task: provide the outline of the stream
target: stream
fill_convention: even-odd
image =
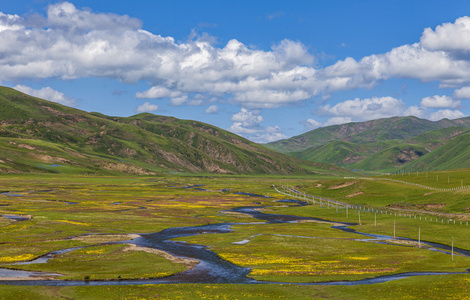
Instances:
[[[241,225],[246,223],[221,223],[199,226],[170,228],[156,233],[144,234],[135,239],[118,243],[134,244],[138,246],[152,248],[164,251],[175,256],[195,259],[200,262],[193,268],[168,277],[153,279],[87,281],[75,280],[34,280],[34,276],[55,275],[45,273],[0,269],[0,277],[19,277],[25,279],[13,280],[0,280],[1,285],[53,286],[87,286],[110,285],[174,284],[179,283],[224,283],[247,284],[288,284],[311,285],[358,285],[380,283],[415,276],[443,275],[454,274],[467,274],[467,272],[454,273],[446,272],[413,272],[381,276],[361,280],[306,283],[270,282],[260,281],[247,277],[251,269],[238,266],[224,260],[206,246],[175,241],[171,239],[209,233],[227,233],[232,231],[231,225]],[[393,237],[388,236],[363,233],[347,227],[356,224],[329,221],[311,217],[303,217],[291,215],[271,214],[258,211],[263,206],[255,206],[251,207],[237,207],[229,211],[247,214],[267,223],[277,223],[296,222],[304,220],[315,220],[335,224],[331,228],[354,233],[368,238],[357,241],[384,243]],[[71,248],[52,252],[47,255],[30,262],[16,264],[45,263],[55,255],[78,249]],[[420,242],[429,246],[428,250],[441,252],[449,254],[450,246],[422,241]],[[280,200],[284,202],[301,206],[308,205],[305,201],[294,200]],[[470,256],[470,251],[462,249],[454,248],[454,252],[466,256]],[[411,239],[398,238],[409,241],[416,241]],[[250,195],[255,197],[259,195]],[[402,245],[390,244],[397,246]]]

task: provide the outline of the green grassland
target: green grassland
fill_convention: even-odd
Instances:
[[[351,233],[333,233],[329,225],[310,223],[305,223],[304,226],[295,226],[297,230],[287,230],[281,226],[274,226],[256,225],[257,228],[240,226],[235,227],[236,233],[222,235],[218,237],[207,235],[180,239],[200,244],[210,245],[212,250],[218,253],[221,257],[238,265],[251,268],[249,276],[259,280],[283,282],[317,282],[351,280],[370,278],[372,274],[376,276],[417,271],[451,271],[464,272],[469,266],[470,258],[458,256],[452,261],[448,256],[425,249],[417,249],[413,247],[402,247],[357,241],[361,237]],[[249,238],[248,244],[235,246],[230,243]],[[328,237],[323,234],[326,228],[328,232]]]
[[[23,265],[22,270],[54,272],[60,269],[62,280],[106,280],[146,278],[156,278],[169,276],[187,269],[181,264],[174,263],[161,256],[141,251],[134,251],[126,250],[126,246],[122,245],[102,245],[78,249],[59,256],[44,264],[39,264]]]
[[[330,223],[314,222],[264,224],[249,215],[227,212],[230,208],[244,206],[267,206],[263,212],[314,217],[332,221],[358,223],[359,213],[362,223],[351,227],[361,232],[392,235],[394,222],[397,236],[418,239],[418,229],[422,240],[450,245],[453,237],[455,247],[470,249],[468,215],[470,189],[437,192],[415,184],[438,188],[456,187],[470,182],[470,170],[447,171],[384,176],[375,178],[401,180],[409,184],[384,180],[365,180],[357,178],[310,178],[306,176],[198,176],[181,174],[148,176],[94,176],[55,174],[12,174],[0,176],[0,191],[11,194],[0,194],[0,214],[31,216],[28,221],[15,221],[0,217],[0,267],[64,274],[61,279],[89,280],[149,278],[164,277],[189,268],[187,264],[171,260],[162,253],[151,253],[128,248],[126,244],[112,245],[102,243],[129,239],[128,234],[150,233],[173,227],[190,226],[229,222],[244,224],[234,225],[232,232],[224,234],[205,234],[177,239],[208,246],[221,257],[238,265],[251,268],[249,276],[259,280],[283,282],[292,284],[245,285],[231,284],[181,284],[116,286],[44,287],[1,286],[0,298],[49,299],[69,298],[76,299],[186,299],[190,298],[225,299],[242,299],[303,298],[350,299],[443,298],[465,299],[470,282],[470,275],[420,276],[372,285],[344,286],[304,286],[293,283],[308,282],[347,281],[412,271],[463,272],[470,267],[470,258],[455,254],[453,261],[450,255],[431,251],[414,243],[401,244],[400,240],[382,244],[359,241],[363,237],[353,233],[332,229]],[[325,197],[353,205],[361,205],[363,210],[346,209],[325,204],[299,207],[275,200],[290,198],[277,193],[271,185],[288,185],[312,195]],[[72,247],[83,247],[54,257],[46,264],[13,265],[16,261],[28,261],[52,251]],[[248,192],[273,197],[266,198],[241,195],[235,192]],[[184,188],[191,185],[202,185],[203,190]],[[371,213],[369,208],[387,213]],[[244,240],[250,240],[244,244],[232,244]]]
[[[308,132],[291,138],[270,143],[265,146],[275,150],[305,160],[333,164],[355,170],[382,172],[393,172],[401,168],[423,171],[428,170],[441,170],[470,167],[468,144],[469,139],[470,117],[454,120],[443,120],[434,122],[413,117],[394,117],[391,118],[323,127]]]
[[[454,120],[448,120],[446,119],[436,122],[409,116],[410,117],[396,117],[374,120],[363,122],[355,122],[318,128],[297,136],[284,140],[273,142],[268,144],[269,147],[283,153],[295,151],[297,152],[305,150],[309,148],[326,144],[330,142],[341,140],[348,141],[357,144],[362,143],[410,139],[419,135],[424,134],[430,131],[451,127],[460,126],[468,128],[470,124],[470,118],[465,118]]]
[[[0,292],[5,299],[36,299],[40,300],[65,298],[78,299],[217,299],[346,299],[440,299],[444,297],[448,299],[469,299],[466,291],[470,283],[470,278],[466,275],[450,275],[448,276],[429,276],[424,280],[418,277],[381,284],[362,286],[306,286],[285,284],[281,285],[249,285],[227,284],[199,284],[171,285],[119,286],[83,287],[39,287],[29,288],[10,286],[4,286]]]
[[[342,176],[353,174],[348,170],[330,165],[296,159],[273,151],[227,131],[205,123],[143,113],[128,117],[113,117],[95,113],[90,113],[27,95],[10,88],[0,87],[0,173],[46,173],[110,175],[151,175],[174,172],[198,174],[277,174],[281,175],[300,174],[336,174]]]

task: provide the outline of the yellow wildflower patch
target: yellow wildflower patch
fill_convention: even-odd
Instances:
[[[316,275],[322,276],[329,275],[354,275],[380,273],[397,271],[397,268],[386,268],[372,264],[360,264],[361,261],[369,260],[371,258],[365,257],[349,257],[343,260],[311,260],[304,257],[290,257],[275,255],[259,254],[261,255],[253,255],[248,257],[244,255],[231,253],[221,253],[221,257],[235,264],[253,268],[250,273],[252,275]]]
[[[304,270],[297,268],[293,268],[286,266],[283,270],[271,269],[255,269],[251,270],[250,274],[253,275],[318,275],[322,276],[331,275],[351,275],[372,274],[388,272],[392,272],[396,270],[396,268],[373,268],[351,269],[338,269],[334,268],[330,269],[327,268],[323,269],[315,269],[313,265],[312,268],[304,268]]]
[[[99,249],[97,250],[88,250],[84,252],[87,254],[101,254],[105,252],[105,249]]]
[[[36,255],[30,254],[21,254],[23,255],[11,256],[6,256],[0,257],[0,262],[8,262],[25,261],[32,260],[35,256]]]
[[[372,258],[368,257],[348,257],[348,259],[357,260],[369,260]]]
[[[61,222],[77,225],[82,225],[89,226],[92,224],[80,222],[75,221],[63,220],[57,220],[56,221]]]

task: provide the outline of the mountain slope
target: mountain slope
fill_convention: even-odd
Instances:
[[[340,140],[341,141],[335,141],[329,142],[324,145],[316,147],[313,147],[298,153],[292,153],[290,154],[300,158],[311,161],[319,161],[334,164],[340,166],[349,166],[361,161],[378,152],[400,144],[400,140],[395,140],[372,143],[353,143]]]
[[[356,122],[319,128],[291,138],[266,144],[268,148],[284,153],[293,152],[299,152],[312,147],[320,146],[332,141],[340,140],[355,143],[377,142],[398,139],[409,139],[419,135],[430,131],[449,127],[458,126],[470,128],[470,117],[454,120],[443,120],[435,122],[410,116],[408,117],[396,117],[374,120],[363,122]]]
[[[148,114],[141,114],[126,118],[106,116],[98,113],[90,113],[26,95],[10,88],[0,87],[0,172],[54,172],[116,174],[128,173],[139,174],[152,174],[163,171],[198,173],[257,174],[304,174],[316,172],[346,174],[346,170],[328,165],[306,162],[280,154],[216,127],[198,122]]]
[[[444,170],[449,169],[470,168],[470,131],[466,131],[435,150],[409,163],[405,167],[410,170]]]
[[[466,130],[470,127],[470,117],[454,120],[443,120],[434,122],[413,117],[393,117],[395,118],[382,119],[358,123],[351,123],[320,128],[292,138],[268,144],[268,147],[282,152],[289,148],[288,155],[307,160],[328,163],[349,168],[370,171],[384,171],[388,172],[401,167],[442,146]],[[304,149],[297,151],[292,151],[292,149]]]

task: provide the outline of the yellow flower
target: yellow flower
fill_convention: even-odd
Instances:
[[[65,220],[57,220],[58,222],[71,223],[69,224],[79,225],[83,225],[87,226],[91,225],[89,223],[85,223],[73,221]]]
[[[99,249],[97,250],[90,250],[84,252],[87,254],[101,254],[105,252],[105,249]]]
[[[8,256],[0,257],[0,262],[6,262],[23,261],[32,260],[35,256],[36,255],[30,254],[21,254],[23,255],[12,256]]]

